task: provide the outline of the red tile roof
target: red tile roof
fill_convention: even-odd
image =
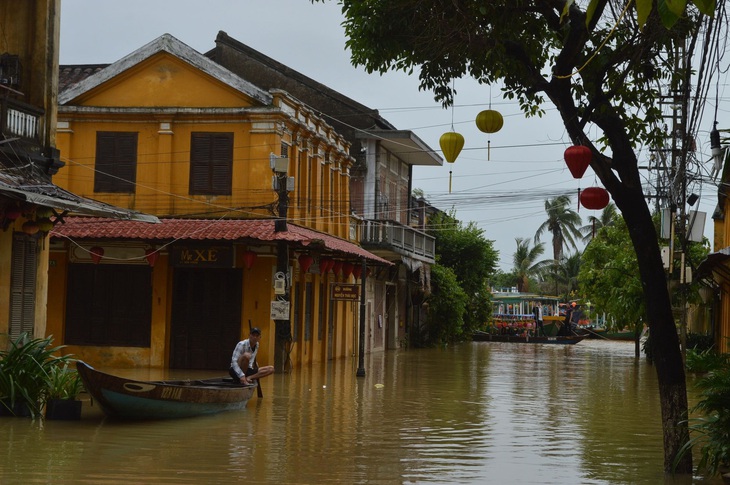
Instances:
[[[176,240],[231,240],[252,239],[262,241],[286,240],[306,247],[312,245],[334,252],[344,253],[352,256],[363,257],[373,262],[390,265],[390,262],[365,250],[355,244],[331,235],[289,223],[285,232],[274,232],[274,219],[259,219],[237,220],[232,219],[212,220],[190,219],[161,219],[161,223],[153,224],[104,218],[78,217],[65,217],[63,223],[57,224],[50,233],[51,237],[77,239],[136,239],[165,241]]]

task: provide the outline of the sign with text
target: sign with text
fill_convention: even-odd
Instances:
[[[177,267],[225,268],[232,268],[234,260],[234,249],[232,245],[176,245],[172,248],[171,255],[171,265]]]
[[[334,300],[355,301],[359,300],[360,292],[360,286],[356,284],[342,284],[336,283],[331,285],[331,299]]]
[[[290,303],[287,301],[282,301],[276,300],[271,302],[270,315],[271,320],[290,320]]]

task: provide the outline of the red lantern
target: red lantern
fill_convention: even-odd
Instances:
[[[600,210],[606,207],[609,202],[609,194],[603,187],[590,187],[583,190],[580,195],[580,201],[583,206],[591,210]]]
[[[244,263],[246,267],[246,268],[250,270],[254,264],[257,258],[257,253],[254,253],[256,252],[250,250],[246,250],[243,254]]]
[[[313,261],[313,257],[311,255],[307,254],[301,254],[298,259],[300,266],[301,272],[306,273],[311,265]]]
[[[159,251],[153,248],[147,248],[145,251],[146,258],[148,262],[148,264],[152,267],[154,267],[157,260],[159,256]]]
[[[343,275],[346,279],[349,278],[350,274],[352,274],[353,271],[355,266],[351,263],[347,262],[345,262],[342,267]]]
[[[19,218],[21,214],[21,210],[17,207],[7,207],[5,210],[5,218],[9,220],[13,221]]]
[[[333,266],[332,268],[335,275],[335,276],[339,275],[342,269],[343,263],[342,261],[337,260],[333,262]]]
[[[574,178],[579,179],[583,176],[590,163],[592,156],[591,151],[588,147],[580,145],[572,146],[567,148],[564,153],[564,158],[569,169]]]
[[[324,258],[324,257],[320,259],[320,273],[323,274],[327,274],[330,270],[334,264],[334,260],[330,258]]]
[[[353,266],[353,274],[356,280],[360,279],[360,277],[362,273],[362,266],[359,264]]]
[[[90,256],[94,264],[99,264],[104,254],[104,249],[100,247],[96,246],[92,247],[89,251],[90,252]]]

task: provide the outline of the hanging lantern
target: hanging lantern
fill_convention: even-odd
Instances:
[[[243,254],[243,258],[246,268],[250,270],[254,264],[257,258],[257,253],[254,253],[256,252],[250,250],[246,250]]]
[[[454,163],[464,145],[464,137],[460,134],[452,131],[443,134],[440,138],[439,143],[442,151],[448,163]],[[449,193],[451,193],[452,183],[452,172],[450,169],[449,174]]]
[[[353,270],[353,274],[356,280],[359,280],[362,273],[362,268],[361,264],[356,264],[358,265],[354,265]]]
[[[313,262],[313,258],[311,255],[307,254],[301,254],[298,259],[301,271],[304,273],[306,273]]]
[[[490,134],[499,131],[503,125],[503,116],[497,111],[489,109],[480,112],[477,116],[475,121],[478,128],[482,132]],[[487,146],[488,155],[487,159],[490,160],[491,156],[491,140],[487,139],[488,147]]]
[[[355,265],[349,262],[345,262],[342,267],[343,275],[346,280],[353,272]]]
[[[485,133],[497,133],[503,126],[504,121],[502,115],[497,111],[489,109],[480,112],[476,118],[476,124],[479,130]]]
[[[327,274],[332,268],[334,264],[334,260],[330,258],[324,257],[320,259],[320,273],[323,274]]]
[[[7,207],[5,210],[5,218],[9,220],[14,221],[19,218],[21,214],[21,210],[16,206],[10,206],[12,207]]]
[[[145,251],[145,256],[147,260],[150,267],[154,267],[157,260],[159,256],[159,250],[152,248],[147,248]]]
[[[332,269],[335,276],[339,275],[342,269],[343,263],[342,261],[338,260],[337,260],[333,262],[333,264]]]
[[[22,226],[22,231],[27,234],[29,235],[33,235],[37,233],[40,229],[40,228],[37,222],[30,220],[25,222],[24,222]]]
[[[581,204],[588,209],[593,210],[600,210],[606,207],[609,202],[609,194],[603,187],[590,187],[581,191],[579,199]]]
[[[89,249],[90,256],[94,264],[99,264],[104,254],[104,250],[103,248],[98,246],[95,246]]]
[[[464,137],[460,134],[454,131],[445,133],[440,137],[439,142],[442,151],[447,162],[454,163],[464,145]]]
[[[571,146],[566,149],[564,153],[564,158],[569,169],[574,178],[579,179],[583,176],[590,163],[592,156],[591,151],[588,147],[580,145]]]
[[[46,233],[53,229],[54,225],[54,223],[48,218],[41,218],[36,221],[40,231]]]

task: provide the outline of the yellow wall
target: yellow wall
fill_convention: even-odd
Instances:
[[[296,177],[296,188],[304,187],[317,197],[309,200],[295,192],[290,193],[289,219],[298,224],[326,230],[333,235],[349,239],[349,205],[341,202],[349,199],[349,145],[309,109],[283,93],[274,93],[273,106],[259,106],[252,99],[167,53],[153,56],[60,108],[57,144],[67,164],[54,179],[55,183],[77,194],[119,206],[161,216],[208,218],[227,217],[240,218],[273,216],[269,209],[253,207],[273,204],[276,200],[269,160],[270,154],[280,155],[282,141],[290,145],[290,176]],[[82,358],[112,366],[168,366],[169,357],[172,281],[173,268],[169,267],[167,257],[161,257],[154,266],[151,345],[149,349],[109,347],[105,348],[72,346],[68,349]],[[259,365],[274,364],[275,327],[270,317],[270,303],[274,299],[272,277],[276,262],[274,245],[256,245],[257,259],[252,268],[247,269],[242,258],[244,245],[237,252],[236,267],[243,269],[241,327],[241,338],[248,337],[249,322],[263,331]],[[189,196],[189,161],[191,133],[196,131],[232,132],[234,136],[232,192],[230,196]],[[97,131],[138,132],[137,186],[134,194],[94,193],[94,169]],[[332,356],[327,354],[328,328],[320,341],[315,324],[310,341],[304,341],[302,327],[290,355],[292,368],[298,368],[323,359],[351,356],[353,352],[353,324],[357,307],[350,303],[337,302]],[[63,336],[64,294],[67,266],[65,252],[53,252],[51,290],[59,296],[49,307],[49,331]],[[314,282],[314,316],[318,311],[321,274],[294,275]],[[311,163],[298,170],[299,157]],[[323,182],[334,171],[333,184]],[[325,151],[329,153],[329,164],[322,163]],[[296,269],[295,254],[292,250],[292,264]],[[323,316],[326,325],[328,307]],[[320,152],[322,157],[310,156]]]

